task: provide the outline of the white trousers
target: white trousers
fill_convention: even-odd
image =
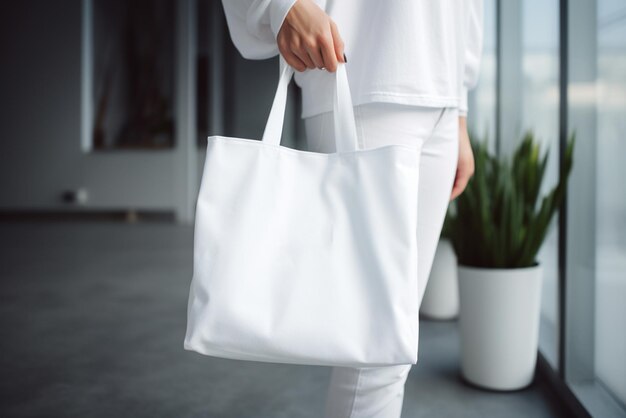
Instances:
[[[418,286],[420,306],[424,294],[449,201],[457,167],[459,138],[458,125],[458,109],[415,106],[387,103],[370,103],[354,107],[359,145],[361,149],[372,148],[389,144],[418,144],[421,148],[418,208]],[[397,418],[401,415],[404,393],[404,387],[411,365],[362,368],[333,367],[327,396],[325,418]],[[332,111],[305,119],[307,150],[328,153],[335,151]]]

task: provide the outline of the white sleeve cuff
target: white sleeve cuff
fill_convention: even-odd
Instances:
[[[271,0],[270,7],[270,23],[272,31],[276,38],[288,13],[291,8],[297,0]]]

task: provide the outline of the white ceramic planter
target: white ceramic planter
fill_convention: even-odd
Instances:
[[[449,320],[457,317],[459,310],[459,295],[457,277],[457,259],[452,245],[449,239],[440,239],[436,251],[431,271],[421,304],[419,313],[428,318],[440,320]]]
[[[495,390],[511,390],[520,389],[530,384],[534,375],[537,356],[541,291],[542,269],[540,265],[526,268],[503,269],[478,268],[458,265],[460,304],[459,322],[461,345],[461,370],[463,378],[474,385]]]

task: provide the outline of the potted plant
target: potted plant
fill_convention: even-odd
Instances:
[[[461,371],[463,379],[477,386],[497,390],[511,390],[523,388],[531,383],[534,375],[538,344],[542,267],[536,258],[554,215],[563,200],[571,167],[575,135],[570,136],[564,155],[557,184],[540,200],[540,192],[549,152],[541,158],[539,146],[531,132],[527,132],[509,160],[490,155],[484,142],[471,141],[475,160],[475,172],[464,192],[450,205],[449,222],[451,241],[458,259],[458,276],[460,303],[459,321],[461,348]]]
[[[454,319],[458,316],[459,308],[459,300],[457,274],[457,261],[450,237],[450,225],[449,218],[447,215],[443,225],[441,236],[437,246],[430,274],[425,292],[420,305],[420,314],[424,317],[429,319],[444,320],[450,320]]]

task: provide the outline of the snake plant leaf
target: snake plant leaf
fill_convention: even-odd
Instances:
[[[532,131],[527,131],[511,156],[511,161],[506,157],[496,157],[487,150],[486,141],[478,141],[472,133],[470,140],[475,162],[475,171],[465,190],[451,205],[444,223],[447,234],[455,250],[460,264],[473,266],[510,268],[530,266],[536,263],[535,259],[549,229],[553,218],[565,197],[569,175],[571,171],[575,134],[571,135],[563,154],[557,184],[543,198],[540,194],[545,175],[550,149],[543,153]]]

